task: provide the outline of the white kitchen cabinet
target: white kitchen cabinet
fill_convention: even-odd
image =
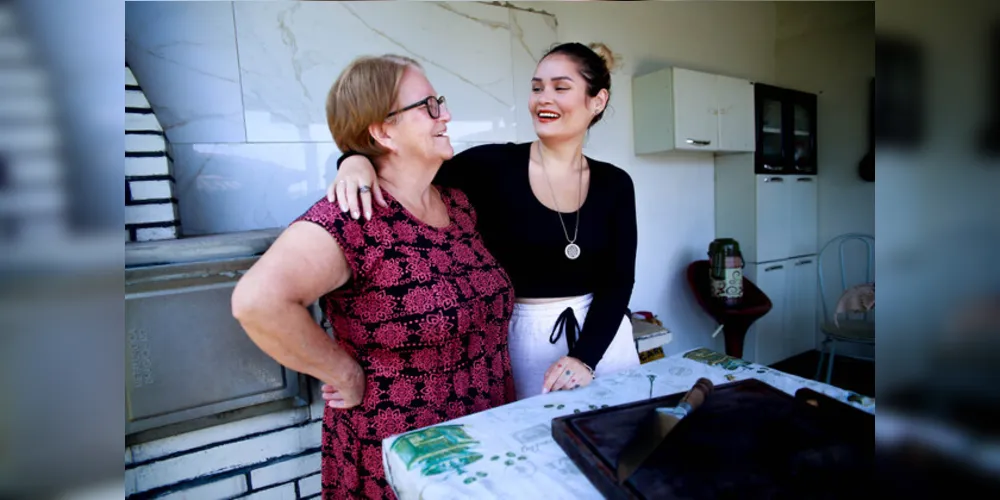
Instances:
[[[634,78],[632,83],[635,154],[644,154],[676,150],[719,152],[752,152],[755,148],[753,84],[748,80],[679,68],[672,67]]]
[[[768,296],[772,303],[772,309],[753,324],[751,328],[754,337],[753,344],[754,355],[746,357],[756,363],[766,365],[782,360],[785,349],[785,329],[787,321],[786,305],[788,298],[788,262],[781,261],[765,264],[757,264],[755,272],[748,272],[748,278],[752,281]],[[751,279],[750,274],[756,275]]]
[[[755,262],[765,262],[779,260],[795,254],[790,254],[791,242],[791,220],[790,211],[791,195],[789,187],[791,181],[781,176],[759,175],[756,179],[755,194],[756,208],[755,212],[757,227],[754,239],[757,243],[756,248],[756,255],[751,258],[744,254],[745,259]]]
[[[783,354],[785,359],[815,349],[815,335],[818,328],[817,302],[818,289],[817,266],[816,256],[809,256],[800,258],[791,259],[791,265],[788,270],[786,285],[789,299],[786,310],[786,323],[783,328],[786,350]]]
[[[753,260],[763,262],[781,259],[791,256],[808,255],[817,252],[818,198],[817,188],[814,176],[802,175],[757,175],[756,179],[757,255]]]
[[[772,301],[773,309],[755,323],[748,332],[746,358],[762,364],[771,364],[815,348],[817,324],[817,286],[816,269],[817,237],[817,175],[801,175],[754,174],[754,154],[742,153],[715,157],[715,238],[734,238],[739,244],[746,265],[745,276],[759,287]]]
[[[717,98],[719,117],[719,150],[726,152],[746,152],[755,150],[755,130],[754,87],[749,81],[722,75],[716,75]]]
[[[675,108],[673,128],[674,128],[673,139],[678,149],[715,150],[719,145],[718,112],[716,105],[716,96],[715,75],[677,68],[673,72],[673,91],[672,96]]]
[[[816,314],[816,260],[813,256],[783,260],[764,264],[749,265],[746,271],[747,278],[754,282],[772,301],[772,310],[756,321],[748,333],[748,348],[744,357],[760,364],[769,365],[811,350],[815,348]]]
[[[739,242],[744,260],[748,262],[767,262],[798,256],[817,253],[817,203],[816,176],[798,175],[763,175],[753,174],[752,154],[721,155],[715,158],[715,210],[716,238],[734,238]]]
[[[789,220],[789,227],[795,230],[789,233],[790,256],[808,255],[817,252],[818,244],[818,197],[816,176],[804,175],[789,175],[786,186]]]

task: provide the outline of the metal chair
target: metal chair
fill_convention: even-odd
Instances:
[[[857,233],[848,233],[833,238],[823,246],[819,253],[817,268],[819,289],[823,310],[821,329],[825,337],[820,350],[820,357],[815,377],[818,381],[823,365],[824,357],[828,357],[825,381],[828,385],[831,379],[837,343],[840,342],[875,346],[875,331],[874,312],[848,313],[834,321],[835,309],[832,315],[827,298],[826,281],[824,277],[824,258],[828,252],[836,249],[839,258],[840,278],[840,291],[837,295],[837,300],[852,286],[863,283],[874,283],[874,236]],[[861,242],[867,253],[867,260],[864,270],[864,281],[848,285],[847,276],[847,267],[845,263],[845,246],[852,242]]]

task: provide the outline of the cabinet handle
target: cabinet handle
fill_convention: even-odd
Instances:
[[[763,182],[783,182],[784,180],[783,178],[777,177],[766,177]]]
[[[812,182],[812,178],[804,177],[799,177],[801,178],[797,178],[797,182]]]
[[[690,145],[701,146],[706,146],[711,144],[711,141],[702,140],[698,140],[690,138],[686,139],[686,143]]]
[[[812,260],[804,260],[797,262],[795,265],[797,266],[809,264],[813,262]]]
[[[763,166],[765,170],[770,170],[772,171],[781,170],[781,167],[777,167],[766,164],[763,165]]]
[[[775,265],[777,266],[772,266],[767,268],[766,267],[764,271],[767,272],[780,269],[783,269],[784,266],[782,265]]]

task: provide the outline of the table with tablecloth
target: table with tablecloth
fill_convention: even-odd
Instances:
[[[586,388],[544,394],[482,412],[388,438],[383,441],[383,462],[388,480],[401,500],[477,498],[517,499],[532,498],[577,500],[602,497],[551,436],[551,421],[557,417],[687,391],[700,376],[719,384],[754,378],[792,395],[800,388],[809,388],[871,413],[875,411],[875,399],[812,380],[792,375],[703,348],[698,348],[642,365],[636,368],[598,379]]]

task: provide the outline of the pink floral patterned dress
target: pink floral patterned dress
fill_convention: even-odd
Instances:
[[[337,240],[353,272],[349,283],[320,299],[340,345],[358,361],[366,373],[366,390],[361,406],[346,410],[325,409],[322,442],[322,482],[324,498],[394,498],[385,478],[381,454],[381,440],[390,436],[499,406],[515,400],[507,340],[508,324],[515,300],[511,280],[486,248],[475,228],[475,213],[462,191],[440,188],[441,195],[450,215],[451,225],[440,229],[420,222],[387,193],[388,208],[376,207],[371,221],[354,220],[323,198],[296,221],[310,221],[323,227]]]

